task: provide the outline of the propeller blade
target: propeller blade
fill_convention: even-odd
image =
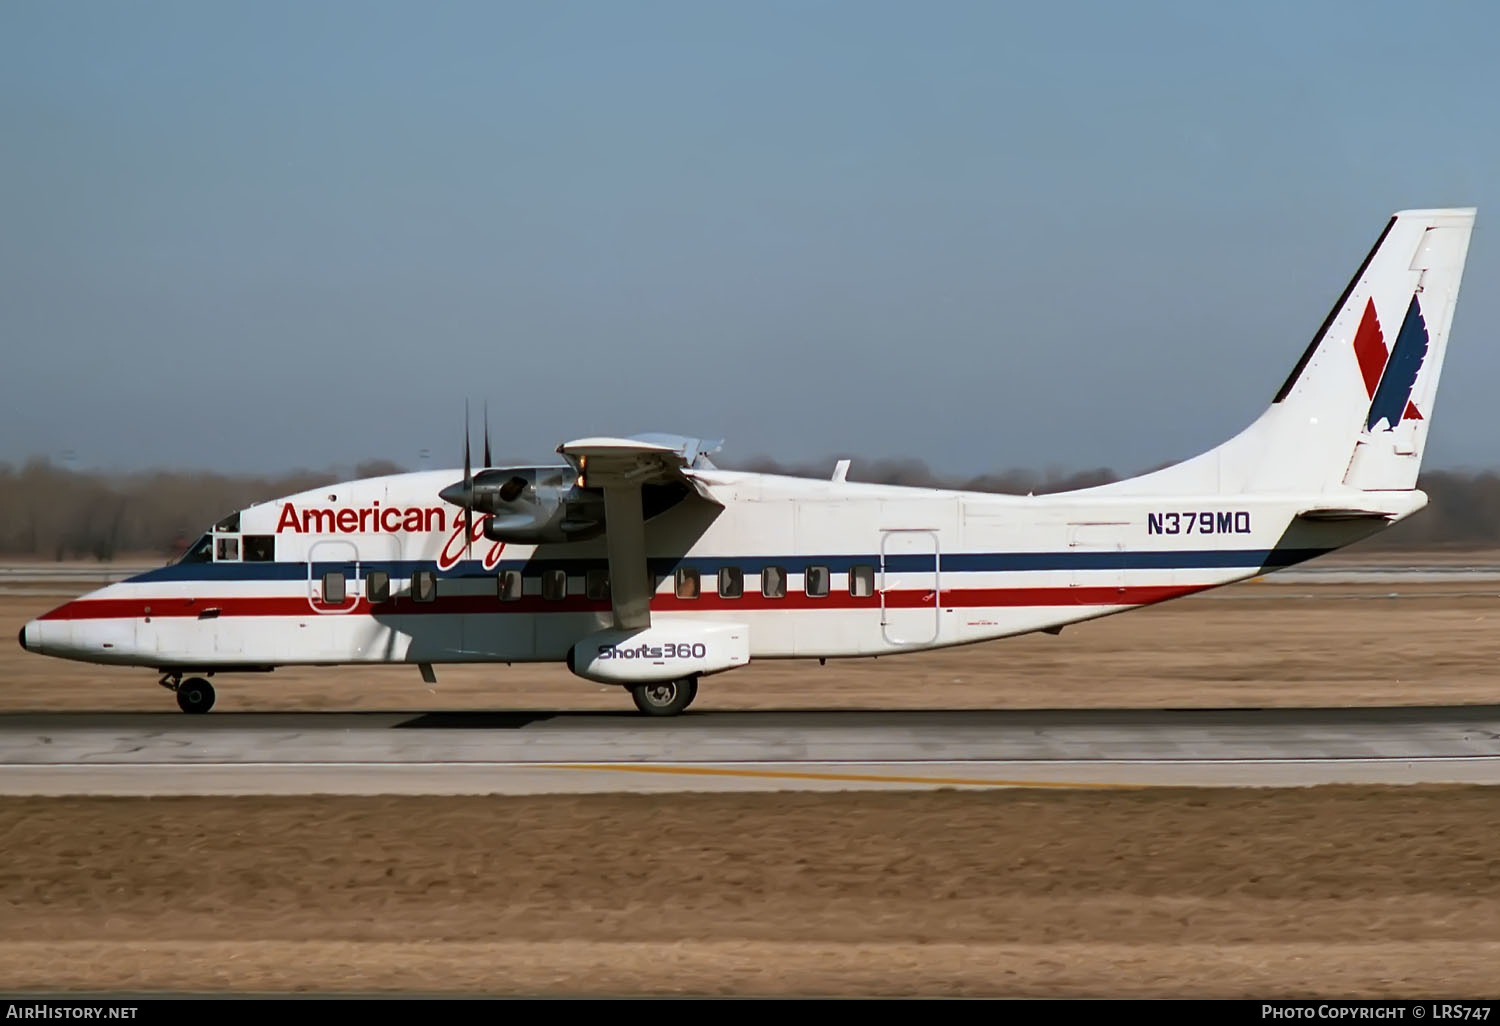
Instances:
[[[465,550],[466,558],[471,557],[472,539],[472,516],[473,482],[471,467],[470,445],[469,404],[466,398],[465,409],[464,479],[465,484],[464,509],[465,541]]]
[[[491,453],[490,440],[487,417],[487,400],[484,405],[484,466],[487,468],[493,465]]]

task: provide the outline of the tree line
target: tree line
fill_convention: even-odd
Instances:
[[[300,470],[280,475],[232,475],[198,471],[152,471],[129,473],[75,472],[43,460],[32,460],[20,468],[0,463],[0,555],[58,560],[171,559],[225,515],[254,503],[341,480],[400,472],[403,468],[383,460],[323,471]]]
[[[225,514],[257,502],[343,480],[401,472],[406,468],[386,460],[321,471],[299,470],[280,475],[233,475],[199,471],[153,471],[117,474],[72,471],[41,459],[18,467],[0,463],[0,555],[49,560],[171,559]],[[1431,496],[1428,507],[1401,525],[1359,544],[1362,549],[1474,548],[1500,546],[1500,471],[1433,470],[1422,474],[1417,485]],[[1047,494],[1116,481],[1119,477],[1106,468],[1067,472],[1015,469],[975,475],[943,475],[918,460],[855,460],[847,476],[851,481],[959,489],[1006,494]],[[794,465],[759,456],[740,463],[720,462],[727,468],[825,478],[832,474],[835,460]]]

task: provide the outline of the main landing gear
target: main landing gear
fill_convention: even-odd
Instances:
[[[213,707],[215,700],[215,692],[212,686],[206,679],[199,677],[191,677],[183,680],[180,673],[164,675],[159,683],[165,688],[174,692],[180,709],[187,713],[206,713]]]
[[[642,713],[655,716],[670,716],[679,714],[689,706],[696,696],[699,682],[695,675],[676,680],[635,685],[631,690],[636,706]]]

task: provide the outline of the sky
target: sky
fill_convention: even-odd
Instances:
[[[11,0],[0,13],[0,462],[44,457],[83,469],[197,468],[255,474],[386,459],[411,468],[461,465],[467,399],[477,446],[485,402],[497,458],[546,461],[567,438],[660,431],[726,440],[721,459],[911,458],[959,475],[1020,468],[1142,470],[1216,446],[1263,411],[1392,212],[1411,207],[1478,206],[1479,213],[1426,453],[1426,468],[1500,468],[1493,399],[1500,376],[1500,253],[1487,222],[1500,214],[1499,7],[1490,3],[1091,3],[550,0],[546,3]]]

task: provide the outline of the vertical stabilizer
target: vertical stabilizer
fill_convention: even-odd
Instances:
[[[1087,491],[1097,494],[1202,493],[1320,493],[1414,489],[1435,407],[1438,386],[1476,211],[1470,208],[1401,211],[1393,215],[1268,408],[1255,422],[1229,441],[1197,457],[1150,474]]]

